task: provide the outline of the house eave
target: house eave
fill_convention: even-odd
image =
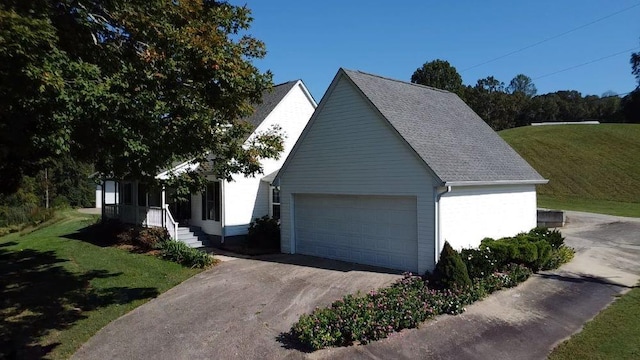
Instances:
[[[444,183],[444,186],[458,187],[471,186],[479,186],[502,185],[538,185],[547,184],[549,180],[547,179],[538,179],[534,180],[505,180],[483,181],[448,181]]]

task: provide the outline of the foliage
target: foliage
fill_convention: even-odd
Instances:
[[[471,282],[466,265],[462,260],[459,253],[452,248],[448,242],[445,242],[438,263],[437,263],[433,273],[430,277],[434,283],[441,287],[448,288],[459,287],[463,288],[471,285]]]
[[[458,287],[442,289],[434,289],[429,287],[427,282],[420,278],[407,274],[391,286],[370,292],[364,295],[348,295],[332,304],[327,308],[318,308],[310,314],[302,315],[290,330],[290,335],[305,346],[314,350],[331,346],[345,346],[357,342],[364,344],[387,337],[391,333],[405,329],[418,327],[424,321],[440,314],[460,314],[465,310],[464,306],[472,303],[499,289],[516,286],[520,282],[526,280],[531,273],[525,266],[511,264],[502,271],[489,274],[471,285],[462,288]]]
[[[517,74],[511,81],[507,89],[509,93],[513,94],[518,93],[522,94],[529,98],[533,97],[537,93],[537,89],[531,78],[523,74]]]
[[[460,253],[461,259],[465,263],[470,279],[482,278],[498,270],[499,266],[494,254],[488,248],[482,248],[478,249],[462,249]]]
[[[478,256],[472,258],[476,263],[472,263],[477,268],[486,269],[494,266],[501,268],[511,263],[521,264],[526,266],[534,271],[543,270],[554,269],[566,262],[570,261],[573,256],[574,251],[564,245],[564,239],[559,231],[537,227],[526,233],[520,233],[513,237],[509,237],[496,240],[489,238],[483,239],[481,243],[479,253],[490,253],[491,255],[486,257]],[[484,263],[480,265],[476,264],[477,262]],[[472,250],[466,251],[473,254]]]
[[[271,249],[280,248],[280,224],[279,220],[264,215],[263,217],[254,219],[249,226],[247,238],[249,245],[262,248],[267,248]]]
[[[0,359],[69,359],[80,346],[107,324],[201,271],[188,268],[150,256],[135,254],[119,249],[96,245],[95,233],[85,232],[83,228],[91,223],[91,217],[74,211],[61,212],[62,221],[22,236],[15,234],[0,238],[0,319]]]
[[[252,21],[250,9],[223,1],[97,1],[12,1],[0,4],[0,189],[14,191],[23,175],[32,175],[58,156],[68,154],[75,160],[93,164],[97,172],[119,178],[134,178],[153,184],[155,175],[178,160],[193,159],[221,178],[230,178],[232,173],[254,174],[260,171],[260,160],[277,156],[282,151],[282,136],[276,129],[266,131],[243,143],[252,129],[243,119],[253,111],[253,104],[260,101],[263,92],[272,85],[271,74],[259,71],[251,62],[266,55],[264,44],[246,33]]]
[[[571,261],[575,255],[575,251],[571,248],[563,245],[563,246],[553,250],[547,263],[545,266],[546,269],[555,269],[562,265]]]
[[[206,268],[214,263],[214,259],[206,253],[190,247],[184,242],[173,240],[166,240],[157,243],[156,247],[160,250],[160,254],[162,258],[175,262],[187,267],[194,268]]]
[[[430,62],[425,63],[412,74],[411,78],[411,82],[453,92],[459,94],[462,88],[462,78],[455,68],[447,61],[437,59]]]

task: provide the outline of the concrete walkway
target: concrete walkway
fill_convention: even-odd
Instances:
[[[344,268],[347,264],[310,258],[279,255],[259,260],[236,259],[200,274],[110,324],[99,332],[74,355],[75,359],[255,359],[296,358],[333,359],[543,359],[555,345],[580,329],[582,325],[610,303],[616,295],[636,285],[640,275],[640,219],[633,219],[573,212],[567,212],[568,225],[562,230],[569,245],[577,249],[576,259],[556,271],[538,274],[517,288],[499,292],[470,306],[464,314],[456,316],[441,316],[417,329],[404,331],[384,340],[367,345],[323,350],[308,354],[285,348],[276,339],[281,332],[287,331],[300,314],[329,303],[346,293],[378,287],[393,281],[398,275]]]

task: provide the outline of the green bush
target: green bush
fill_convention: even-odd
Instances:
[[[467,268],[468,274],[471,279],[484,277],[498,270],[499,266],[494,254],[487,247],[482,249],[463,249],[460,253],[461,258]]]
[[[563,264],[567,263],[572,260],[576,252],[571,248],[563,245],[560,248],[552,250],[549,260],[542,269],[547,270],[555,269],[559,267]]]
[[[184,266],[194,268],[205,268],[213,264],[213,258],[207,254],[196,249],[190,247],[184,242],[173,240],[168,240],[157,243],[156,247],[160,250],[160,254],[162,258],[179,263]]]
[[[536,227],[529,232],[528,235],[537,239],[546,241],[553,249],[558,249],[564,245],[565,238],[561,235],[560,231],[555,229],[553,230],[543,227]]]
[[[247,238],[249,245],[255,247],[271,249],[280,249],[280,225],[279,221],[268,216],[263,216],[263,217],[254,219],[249,226]]]
[[[456,287],[463,288],[471,285],[471,281],[465,264],[462,260],[459,253],[452,248],[448,242],[445,242],[438,263],[437,263],[433,273],[430,277],[435,284],[444,288],[451,288]]]
[[[512,237],[504,238],[497,240],[487,238],[481,241],[480,249],[492,253],[498,268],[502,268],[510,263],[523,264],[535,271],[542,269],[549,260],[551,255],[552,246],[545,240],[539,240],[535,237],[523,233]]]

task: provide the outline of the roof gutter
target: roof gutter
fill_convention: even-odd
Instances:
[[[550,181],[547,179],[541,179],[537,180],[506,180],[484,181],[455,181],[445,182],[444,185],[448,187],[455,186],[475,186],[498,185],[537,185],[546,184]]]

